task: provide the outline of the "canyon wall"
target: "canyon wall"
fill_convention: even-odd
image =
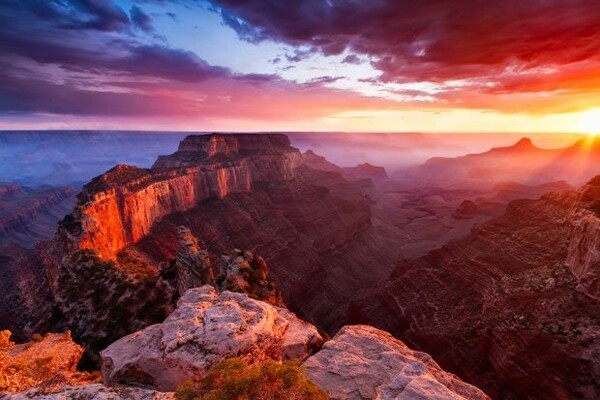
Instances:
[[[32,248],[37,240],[50,238],[53,234],[60,215],[66,214],[73,206],[76,193],[74,189],[69,186],[56,187],[24,188],[15,184],[0,185],[0,244],[10,243]]]
[[[598,301],[598,219],[593,210],[600,201],[600,179],[596,178],[577,192],[547,194],[538,200],[517,200],[510,203],[504,215],[473,228],[471,234],[462,239],[454,241],[417,259],[400,261],[385,285],[367,290],[355,297],[348,311],[351,322],[370,324],[389,331],[411,345],[431,354],[442,366],[481,388],[495,399],[562,399],[571,398],[596,399],[600,394],[600,366],[597,361],[600,344],[597,333],[600,329],[600,309]]]
[[[79,222],[81,231],[77,235],[77,248],[95,250],[102,259],[115,260],[118,252],[147,235],[154,224],[168,215],[189,210],[208,198],[222,198],[231,193],[249,192],[254,183],[264,181],[277,182],[295,178],[295,169],[302,164],[301,154],[291,146],[284,135],[209,135],[185,138],[178,151],[172,155],[159,158],[152,170],[147,170],[121,164],[93,180],[85,186],[78,198],[78,205],[70,219]]]
[[[573,274],[578,279],[579,288],[592,298],[600,301],[600,176],[595,178],[579,192],[579,208],[574,212],[569,233],[569,244],[566,262]]]

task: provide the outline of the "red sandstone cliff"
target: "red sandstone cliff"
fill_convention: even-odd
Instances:
[[[176,258],[179,249],[178,230],[183,224],[204,243],[214,264],[222,254],[230,254],[238,247],[263,255],[269,266],[273,279],[282,290],[286,304],[293,310],[333,330],[343,322],[345,301],[358,289],[386,277],[399,255],[399,249],[390,246],[392,234],[378,222],[374,225],[371,204],[360,185],[348,180],[341,173],[316,170],[304,165],[300,154],[283,135],[207,135],[186,137],[175,154],[159,158],[153,169],[119,166],[96,178],[83,188],[74,211],[62,221],[53,241],[43,247],[42,254],[53,293],[76,338],[95,352],[112,340],[149,324],[161,321],[172,308],[176,297],[176,278],[168,267]],[[363,267],[372,263],[380,265],[375,271]]]
[[[266,181],[275,182],[294,179],[295,169],[302,163],[299,151],[291,146],[285,135],[216,135],[191,136],[182,141],[179,151],[170,156],[161,156],[151,171],[131,166],[120,165],[93,180],[84,187],[78,198],[78,205],[71,217],[75,221],[81,224],[81,230],[74,239],[76,248],[95,250],[102,259],[115,260],[118,252],[139,240],[149,233],[153,225],[167,215],[188,210],[209,198],[222,198],[231,193],[249,192],[254,183]]]

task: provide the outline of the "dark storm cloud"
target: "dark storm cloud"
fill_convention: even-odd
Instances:
[[[351,64],[360,64],[361,62],[361,60],[357,55],[353,54],[348,54],[342,61],[342,63]]]
[[[465,0],[377,0],[369,1],[347,0],[309,0],[290,2],[275,0],[213,0],[214,4],[220,8],[226,22],[239,32],[243,29],[243,37],[252,41],[271,40],[281,41],[296,46],[307,46],[318,49],[326,55],[339,54],[347,50],[372,57],[374,66],[382,72],[382,80],[402,82],[420,80],[440,81],[495,76],[501,73],[517,74],[538,68],[563,65],[592,60],[600,66],[600,0],[517,0],[495,1]]]
[[[32,79],[8,78],[0,76],[0,114],[14,114],[49,113],[54,114],[103,116],[108,115],[115,116],[142,115],[150,116],[176,112],[183,113],[183,109],[170,109],[174,102],[168,102],[163,98],[147,96],[143,94],[86,90],[63,84],[57,84],[39,79]]]
[[[5,59],[12,57],[28,60],[40,64],[53,64],[72,71],[103,73],[127,73],[139,76],[148,76],[183,82],[195,82],[228,74],[227,69],[211,66],[192,52],[168,47],[158,44],[149,45],[138,41],[131,35],[123,33],[116,37],[96,31],[110,28],[122,30],[122,24],[131,23],[122,10],[110,2],[97,0],[72,0],[68,2],[28,2],[23,5],[11,2],[0,5],[0,51]],[[151,20],[139,9],[135,7],[131,11],[133,24],[145,30],[151,29]]]
[[[130,15],[132,23],[139,28],[145,31],[149,32],[154,30],[151,17],[144,12],[140,7],[134,5],[130,11]]]
[[[32,0],[27,2],[8,0],[0,3],[0,77],[2,81],[0,88],[0,112],[45,112],[75,114],[103,112],[107,114],[141,113],[148,109],[154,110],[159,101],[147,92],[150,86],[159,91],[164,84],[193,83],[218,78],[244,80],[244,75],[235,76],[226,68],[211,66],[193,52],[172,48],[160,43],[149,44],[152,40],[143,41],[131,32],[134,26],[146,32],[152,31],[152,20],[138,7],[134,6],[130,13],[131,18],[113,2],[104,0]],[[128,78],[127,87],[122,90],[114,83],[103,86],[119,77],[118,82]],[[143,98],[148,99],[148,108],[143,107]],[[248,81],[255,81],[257,77],[248,77]]]
[[[143,46],[138,46],[129,48],[129,55],[103,63],[106,67],[116,71],[125,71],[137,75],[142,75],[162,78],[172,80],[186,82],[198,82],[206,79],[230,76],[230,72],[226,68],[211,66],[192,52],[155,45],[152,46],[147,45]]]

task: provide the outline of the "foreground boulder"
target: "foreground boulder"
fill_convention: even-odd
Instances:
[[[392,399],[403,400],[426,399],[432,400],[465,399],[485,400],[490,398],[479,389],[463,382],[455,376],[442,370],[428,354],[411,350],[400,341],[394,338],[388,333],[369,326],[357,325],[343,327],[335,337],[324,345],[321,351],[307,359],[305,363],[307,378],[328,392],[330,399],[351,400],[376,399],[385,400]]]
[[[10,331],[1,331],[0,336],[0,398],[3,394],[12,393],[37,388],[42,388],[47,391],[56,390],[66,385],[71,385],[90,382],[90,374],[77,372],[76,367],[83,353],[83,348],[72,341],[70,333],[58,334],[49,334],[44,337],[39,336],[36,341],[23,344],[15,344],[10,341]]]
[[[187,380],[200,378],[209,367],[227,358],[240,357],[252,364],[271,359],[277,360],[292,359],[304,360],[322,345],[323,340],[314,326],[299,319],[291,312],[251,298],[244,294],[226,291],[219,294],[212,286],[207,285],[187,291],[179,301],[177,309],[161,324],[154,325],[120,339],[101,352],[102,372],[105,383],[143,385],[170,392]]]

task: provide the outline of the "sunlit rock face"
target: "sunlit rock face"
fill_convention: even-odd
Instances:
[[[303,163],[299,151],[291,146],[285,135],[216,135],[191,136],[182,141],[179,150],[170,156],[160,157],[152,169],[141,169],[133,166],[119,165],[85,185],[78,197],[78,205],[69,218],[80,225],[80,232],[69,232],[79,249],[93,249],[102,259],[115,260],[118,252],[147,235],[154,224],[167,215],[191,209],[204,200],[212,198],[222,198],[232,193],[249,192],[255,182],[275,182],[289,180],[295,178],[295,169]]]
[[[368,399],[389,400],[416,400],[420,399],[441,400],[490,400],[480,389],[463,382],[457,377],[441,369],[428,354],[412,350],[388,333],[369,326],[357,325],[343,327],[332,340],[328,341],[318,353],[310,357],[304,364],[307,377],[327,392],[331,400],[364,400]]]
[[[0,397],[12,393],[34,389],[43,389],[47,391],[58,390],[67,385],[84,384],[90,382],[90,374],[76,372],[77,365],[85,349],[73,342],[69,332],[62,334],[49,334],[43,337],[38,337],[36,341],[22,344],[16,344],[10,341],[10,331],[0,331]]]
[[[189,290],[179,301],[177,309],[161,324],[151,326],[117,341],[101,352],[104,381],[109,384],[117,383],[150,386],[164,391],[173,390],[188,379],[201,377],[209,367],[229,357],[243,357],[250,363],[259,363],[269,359],[281,360],[288,359],[303,360],[319,348],[323,340],[314,326],[299,319],[286,309],[275,307],[267,303],[249,298],[246,294],[225,291],[219,294],[211,285]]]
[[[596,178],[579,191],[550,194],[536,200],[518,200],[510,203],[504,215],[475,227],[467,237],[450,243],[417,259],[400,261],[384,287],[368,290],[355,298],[349,310],[351,321],[370,324],[389,331],[410,345],[428,352],[446,369],[475,384],[495,399],[561,399],[572,398],[595,399],[600,397],[600,366],[597,355],[600,350],[600,305],[598,298],[598,219],[595,210],[600,201]]]
[[[299,159],[299,152],[290,145],[290,141],[286,135],[278,134],[238,134],[232,135],[218,134],[202,135],[188,136],[181,142],[176,152],[167,156],[159,156],[158,160],[154,163],[153,168],[168,168],[206,164],[221,160],[229,160],[234,159],[238,161],[243,158],[251,159],[257,157],[264,159],[271,156],[274,161],[282,155],[291,159]],[[284,168],[283,173],[291,173],[292,171]]]
[[[249,292],[251,296],[278,304],[286,304],[293,311],[333,332],[344,324],[346,302],[359,289],[384,279],[393,267],[401,251],[393,242],[398,229],[372,214],[372,202],[360,186],[339,172],[314,169],[305,165],[298,151],[281,135],[229,135],[208,135],[185,139],[176,153],[159,160],[153,169],[118,166],[88,183],[79,196],[79,205],[61,223],[54,240],[43,247],[42,257],[53,295],[78,340],[95,354],[111,342],[126,334],[163,320],[172,309],[180,293],[195,283],[185,283],[179,290],[176,265],[179,252],[181,269],[190,260],[206,260],[198,253],[192,258],[182,248],[180,227],[185,226],[207,252],[216,281],[221,275],[218,266],[223,254],[229,255],[232,274],[225,273],[216,286]],[[271,280],[263,280],[264,270],[254,256],[261,255],[269,266]],[[237,277],[244,275],[254,279],[251,285],[239,284]]]

